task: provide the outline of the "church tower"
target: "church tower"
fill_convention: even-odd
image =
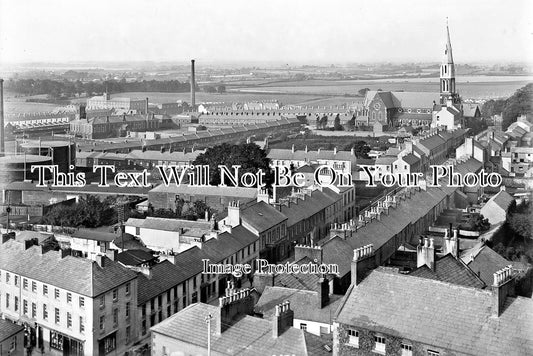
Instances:
[[[453,59],[449,28],[447,22],[446,26],[447,36],[447,40],[445,48],[443,61],[440,68],[440,104],[444,106],[452,106],[460,104],[460,100],[458,95],[456,92],[455,73],[455,69]]]

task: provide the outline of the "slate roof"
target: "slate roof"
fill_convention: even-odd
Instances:
[[[292,149],[276,149],[272,148],[268,153],[268,158],[275,160],[292,160],[307,161],[330,160],[349,161],[355,163],[357,159],[355,155],[352,155],[351,151],[337,151],[336,154],[334,150],[323,150],[323,149],[315,151],[296,150],[292,151]]]
[[[426,344],[434,347],[447,349],[449,353],[477,355],[524,355],[533,353],[533,299],[520,297],[506,299],[503,312],[499,317],[492,316],[494,300],[491,290],[481,290],[423,278],[382,271],[378,268],[359,284],[348,291],[344,304],[338,312],[337,321],[340,323]]]
[[[410,108],[433,108],[433,102],[439,102],[440,94],[437,92],[403,92],[394,91],[392,94],[394,101],[395,107]]]
[[[29,240],[33,239],[37,239],[39,245],[40,244],[50,239],[54,239],[54,235],[50,234],[26,230],[28,231],[22,231],[17,234],[15,238],[16,241],[20,241],[20,242]]]
[[[291,327],[277,338],[272,338],[272,321],[250,316],[245,316],[219,335],[216,335],[213,327],[219,314],[218,307],[202,303],[197,303],[189,306],[151,328],[152,332],[170,337],[202,348],[207,349],[206,323],[203,316],[211,314],[213,318],[211,322],[211,349],[213,353],[224,355],[265,355],[288,354],[297,356],[306,355],[305,339],[302,330]]]
[[[464,103],[463,106],[463,116],[466,117],[475,117],[476,113],[476,112],[480,111],[478,104],[472,104]]]
[[[465,265],[460,259],[456,259],[453,255],[449,254],[438,259],[435,264],[435,272],[425,265],[420,267],[411,272],[410,275],[413,276],[442,281],[459,285],[470,287],[483,289],[488,285],[476,275],[477,274]]]
[[[147,251],[138,249],[131,249],[118,253],[117,258],[118,262],[128,266],[136,266],[153,261],[157,259],[153,254]]]
[[[333,341],[332,338],[332,334],[324,334],[320,336],[304,331],[305,343],[306,343],[307,355],[312,356],[331,356],[331,351],[326,350],[325,345],[326,345],[332,350]]]
[[[113,244],[121,249],[128,250],[141,250],[145,251],[150,252],[151,250],[145,246],[142,242],[133,235],[127,233],[123,233],[125,234],[119,235],[113,240]]]
[[[116,234],[99,230],[84,229],[80,229],[75,231],[72,235],[73,238],[83,239],[90,240],[106,242],[112,242],[117,236]]]
[[[461,257],[464,263],[466,263],[471,270],[479,274],[479,276],[487,285],[491,285],[493,282],[493,274],[497,271],[511,264],[516,267],[515,262],[509,261],[486,245],[483,245],[464,251]]]
[[[304,320],[328,324],[332,324],[334,314],[342,299],[341,295],[330,295],[330,302],[324,307],[320,309],[318,299],[318,293],[314,291],[294,289],[290,288],[266,286],[254,309],[254,313],[263,314],[263,318],[272,318],[275,310],[275,306],[285,301],[289,300],[291,308],[294,312],[294,318]]]
[[[149,278],[142,273],[138,273],[138,289],[137,304],[141,305],[149,301],[159,295],[171,289],[186,280],[181,272],[179,268],[167,260],[156,264],[151,267],[151,277]]]
[[[150,193],[157,192],[173,193],[190,195],[213,196],[225,196],[239,198],[246,198],[251,199],[256,198],[258,189],[254,188],[234,187],[204,186],[198,187],[190,187],[186,184],[177,186],[173,183],[168,186],[161,184],[149,191]]]
[[[440,136],[435,134],[425,139],[419,141],[419,145],[423,146],[427,149],[431,151],[445,143],[445,140],[441,137]]]
[[[70,256],[61,257],[61,251],[49,251],[43,254],[40,247],[34,245],[25,251],[22,244],[12,239],[0,245],[0,268],[13,273],[89,297],[94,297],[113,289],[135,278],[137,274],[104,256],[104,268],[100,267],[96,262],[89,259]]]
[[[312,191],[310,196],[305,194],[305,199],[299,199],[298,197],[297,203],[291,202],[289,206],[282,205],[280,208],[280,212],[282,215],[287,217],[287,227],[290,227],[299,222],[314,215],[329,206],[335,203],[341,196],[327,188],[324,188],[322,192],[318,190]],[[336,195],[337,199],[334,199]]]
[[[128,226],[140,227],[148,229],[160,230],[165,231],[171,231],[176,232],[182,229],[186,230],[191,229],[203,229],[209,232],[210,228],[210,221],[200,220],[194,221],[179,219],[162,218],[152,217],[148,217],[144,219],[130,218],[126,221],[125,225]]]
[[[404,155],[402,158],[403,161],[410,165],[413,165],[420,161],[420,158],[417,157],[413,154],[406,154],[408,155]]]
[[[21,325],[16,324],[10,321],[2,319],[0,319],[0,343],[19,333],[21,333],[24,331],[24,327]]]
[[[258,231],[262,232],[276,225],[281,223],[288,218],[275,208],[266,203],[262,201],[255,204],[250,205],[240,211],[241,220]]]
[[[397,160],[397,156],[394,156],[384,155],[379,157],[378,157],[375,162],[375,165],[390,165],[395,161]]]

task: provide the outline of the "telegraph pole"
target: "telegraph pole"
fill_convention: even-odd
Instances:
[[[210,338],[211,332],[211,322],[213,318],[214,317],[210,314],[205,317],[205,322],[206,322],[208,326],[207,343],[207,356],[211,356],[211,336]]]

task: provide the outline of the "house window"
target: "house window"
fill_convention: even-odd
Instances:
[[[47,306],[46,304],[43,304],[43,319],[46,320],[48,319],[48,315]]]
[[[384,337],[380,336],[374,336],[375,342],[375,346],[374,351],[380,353],[385,353],[385,343],[386,339]]]
[[[118,324],[118,309],[114,309],[113,312],[113,322],[114,326],[117,326]]]
[[[71,328],[72,326],[72,316],[70,312],[67,312],[67,328]]]
[[[16,336],[15,336],[13,337],[12,337],[10,345],[10,349],[9,351],[10,353],[15,351],[16,347]]]
[[[100,308],[103,308],[105,305],[105,295],[102,295],[100,298]]]
[[[140,235],[140,227],[136,227],[135,230],[136,228],[135,235]]]
[[[114,289],[112,293],[113,293],[113,300],[114,302],[117,301],[118,297],[118,289]]]
[[[128,326],[126,328],[126,338],[125,342],[127,345],[130,341],[131,333],[131,328],[132,327]]]
[[[32,303],[32,318],[36,318],[37,310],[37,308],[36,303]]]
[[[6,273],[6,284],[9,284],[10,280],[10,273]]]
[[[28,314],[28,304],[27,300],[23,300],[23,314],[26,315]]]
[[[28,288],[28,281],[25,277],[23,280],[23,289],[27,290]]]
[[[130,315],[130,302],[127,302],[126,304],[125,311],[125,315],[127,319]]]
[[[47,296],[48,294],[48,286],[43,284],[43,295]]]
[[[80,333],[84,333],[85,330],[83,317],[80,316],[79,319],[79,329]]]
[[[412,356],[412,345],[402,343],[401,346],[401,356]]]
[[[438,356],[441,354],[437,351],[429,350],[427,350],[427,355],[430,356]]]
[[[15,275],[14,282],[15,286],[18,286],[18,281],[19,279],[17,275]]]
[[[10,308],[9,307],[10,295],[9,293],[6,293],[6,309]]]
[[[80,308],[84,308],[84,297],[81,297],[80,295],[79,300],[79,304]]]
[[[69,303],[69,305],[72,301],[72,294],[68,292],[67,293],[67,303]]]
[[[359,338],[358,331],[353,329],[348,329],[348,337],[349,335],[348,343],[354,346],[358,347],[359,345]]]
[[[127,283],[125,287],[125,294],[128,295],[130,294],[130,283]]]
[[[55,323],[58,324],[60,323],[60,312],[58,308],[55,308]]]
[[[55,291],[55,299],[59,299],[60,295],[59,289],[56,288]]]
[[[101,315],[103,316],[100,316],[99,321],[99,328],[102,332],[105,328],[105,316]]]
[[[109,336],[104,339],[104,350],[105,354],[107,354],[115,350],[116,348],[116,337],[115,333]]]
[[[300,329],[306,331],[307,329],[307,324],[303,323],[300,323]]]
[[[36,293],[37,287],[37,285],[35,281],[32,281],[32,292]]]

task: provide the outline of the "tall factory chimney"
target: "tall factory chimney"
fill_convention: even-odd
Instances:
[[[190,81],[191,99],[191,105],[193,110],[195,110],[196,105],[195,102],[195,60],[191,60],[191,77]]]
[[[3,84],[4,80],[0,78],[0,156],[4,156],[5,154],[5,141],[4,122],[4,107]]]

